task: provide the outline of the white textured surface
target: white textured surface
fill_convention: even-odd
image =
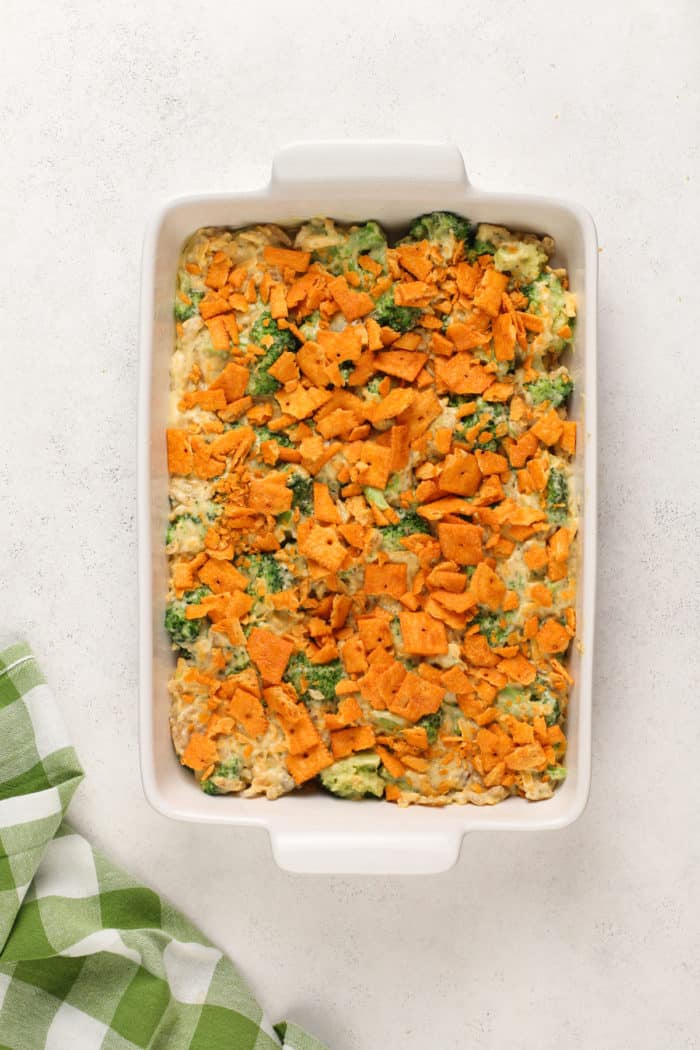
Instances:
[[[222,4],[4,1],[2,8],[0,119],[4,137],[0,190],[4,295],[0,303],[2,422],[0,469],[0,632],[15,630],[35,645],[89,775],[71,810],[74,822],[117,860],[158,886],[236,960],[271,1013],[307,1024],[336,1050],[502,1049],[536,1044],[539,1050],[688,1050],[700,1046],[698,747],[700,737],[697,558],[700,510],[699,365],[697,326],[699,7],[692,1],[579,4],[505,0],[496,5],[400,2]],[[408,879],[292,877],[276,870],[264,834],[170,824],[143,802],[137,765],[134,490],[136,341],[139,255],[143,225],[156,200],[183,191],[253,185],[265,180],[273,148],[296,137],[444,137],[462,146],[473,181],[488,188],[566,195],[587,205],[597,220],[601,244],[601,552],[593,791],[581,822],[560,833],[470,837],[457,867],[446,876]]]

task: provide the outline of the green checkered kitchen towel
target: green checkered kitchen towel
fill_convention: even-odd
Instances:
[[[153,891],[138,884],[104,858],[62,820],[83,774],[49,690],[28,646],[19,643],[0,653],[0,1050],[186,1050],[325,1050],[320,1043],[295,1026],[285,1022],[273,1028],[230,961]]]

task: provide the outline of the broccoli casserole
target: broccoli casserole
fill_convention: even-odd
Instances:
[[[575,502],[570,469],[577,424],[566,416],[572,381],[562,356],[573,340],[575,301],[564,270],[550,268],[553,240],[437,212],[419,217],[393,246],[377,222],[347,226],[319,217],[295,227],[204,228],[184,245],[178,272],[167,441],[171,510],[166,542],[171,576],[165,621],[177,657],[170,681],[172,738],[179,758],[207,793],[280,796],[312,781],[343,798],[379,797],[400,804],[495,803],[515,793],[533,801],[548,798],[565,775],[567,697],[571,682],[565,657],[575,635]]]

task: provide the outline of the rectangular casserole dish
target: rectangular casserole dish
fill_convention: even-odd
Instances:
[[[574,821],[584,809],[589,789],[591,749],[591,690],[595,591],[596,469],[595,367],[597,250],[595,228],[589,215],[578,207],[542,198],[481,192],[469,184],[460,150],[444,144],[368,143],[293,144],[275,155],[270,184],[258,191],[181,198],[165,205],[151,222],[144,245],[141,320],[138,471],[139,510],[140,652],[140,742],[142,775],[147,798],[157,811],[175,819],[267,827],[275,858],[284,869],[301,872],[425,873],[446,870],[456,861],[464,833],[475,830],[557,829]],[[170,363],[174,335],[173,302],[177,262],[184,241],[197,227],[271,222],[283,225],[321,214],[346,222],[376,219],[390,231],[399,230],[418,214],[435,209],[450,210],[480,221],[553,236],[558,247],[553,265],[566,265],[579,304],[575,348],[568,365],[576,386],[569,415],[580,423],[578,448],[572,469],[579,508],[578,632],[570,663],[575,682],[569,701],[567,778],[551,799],[533,804],[515,796],[493,807],[450,806],[440,809],[343,802],[331,796],[305,791],[276,800],[205,796],[175,756],[169,734],[167,681],[174,657],[163,624],[168,572],[163,540],[168,518],[168,476],[165,445]]]

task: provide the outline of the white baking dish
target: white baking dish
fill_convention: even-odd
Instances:
[[[558,829],[572,822],[583,812],[589,789],[591,749],[591,706],[596,540],[596,318],[597,244],[593,219],[582,208],[538,197],[485,193],[470,186],[458,148],[437,144],[347,142],[291,145],[275,155],[270,184],[256,191],[189,196],[166,204],[153,219],[146,236],[143,257],[139,425],[140,704],[141,767],[146,797],[161,814],[182,820],[262,826],[269,830],[274,855],[281,868],[299,872],[425,873],[446,870],[456,861],[464,833],[479,830]],[[578,603],[578,637],[571,662],[576,683],[569,703],[567,779],[550,800],[533,803],[514,797],[492,807],[399,808],[386,803],[341,801],[325,794],[306,791],[276,800],[206,796],[175,757],[169,734],[167,680],[174,659],[162,624],[168,572],[163,548],[168,512],[168,482],[164,434],[169,388],[169,360],[173,343],[173,302],[176,268],[184,239],[200,226],[273,222],[283,224],[325,213],[342,221],[376,219],[390,230],[401,228],[416,215],[434,209],[453,210],[470,218],[552,235],[557,243],[556,263],[566,265],[579,302],[575,350],[569,363],[576,386],[571,415],[581,421],[575,475],[582,506]]]

